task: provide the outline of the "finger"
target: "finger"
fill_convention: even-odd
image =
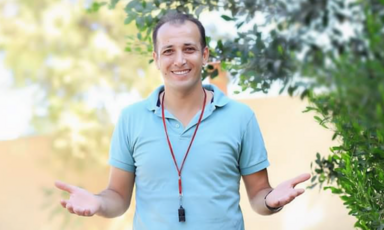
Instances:
[[[296,189],[294,190],[288,195],[287,199],[289,202],[293,200],[298,196],[302,194],[305,190],[303,189]]]
[[[285,205],[291,202],[297,197],[304,193],[306,191],[303,189],[297,189],[293,191],[293,192],[283,199],[280,200],[280,205]]]
[[[90,217],[91,216],[95,215],[95,211],[93,211],[89,209],[88,209],[86,210],[85,211],[85,215]]]
[[[266,202],[269,207],[280,207],[281,205],[282,200],[280,199],[276,199],[272,201],[271,202],[268,198],[266,201]]]
[[[273,202],[269,205],[268,203],[268,207],[269,206],[273,208],[275,208],[283,206],[282,203],[282,201],[280,200],[276,200],[278,201]]]
[[[55,181],[55,186],[60,189],[70,193],[72,193],[75,187],[73,186],[60,181]]]
[[[309,173],[306,173],[302,174],[294,178],[293,178],[291,182],[293,187],[294,187],[298,184],[306,181],[310,179],[311,175]]]
[[[298,196],[304,193],[305,191],[306,190],[301,188],[299,189],[295,189],[296,191],[296,196]]]
[[[292,196],[286,198],[282,200],[281,199],[280,206],[284,206],[288,204],[294,200],[295,198]]]
[[[74,214],[73,206],[69,203],[67,203],[66,207],[69,212],[73,214]]]
[[[80,208],[74,208],[73,210],[75,214],[79,215],[80,216],[84,216],[84,209]]]
[[[84,216],[91,216],[91,213],[89,209],[85,209],[87,210],[84,210]]]
[[[67,202],[66,200],[61,200],[60,203],[63,208],[66,208]]]

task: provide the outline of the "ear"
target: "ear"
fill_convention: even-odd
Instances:
[[[207,64],[208,63],[209,55],[209,48],[206,46],[203,51],[203,65]]]
[[[157,51],[153,51],[152,53],[153,59],[154,60],[156,65],[159,70],[160,68],[160,66],[158,60],[158,56],[156,52]]]

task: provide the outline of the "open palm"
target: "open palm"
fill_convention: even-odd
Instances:
[[[69,193],[70,195],[69,199],[60,201],[61,205],[65,208],[71,213],[76,214],[82,216],[92,216],[99,211],[101,207],[101,203],[98,197],[84,189],[71,185],[59,181],[55,181],[55,186],[60,189]]]
[[[283,206],[289,203],[293,200],[298,196],[302,194],[306,190],[302,189],[295,189],[296,185],[308,180],[310,178],[310,174],[306,173],[289,180],[286,181],[280,184],[267,196],[266,201],[267,205],[274,208]]]

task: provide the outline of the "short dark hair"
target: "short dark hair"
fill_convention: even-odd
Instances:
[[[157,37],[158,31],[162,25],[169,22],[172,23],[182,24],[186,21],[190,21],[196,25],[197,26],[200,33],[200,42],[202,50],[206,47],[206,43],[205,30],[202,24],[199,20],[195,18],[191,15],[172,11],[162,17],[155,27],[152,34],[152,38],[154,50],[156,53],[157,45]]]

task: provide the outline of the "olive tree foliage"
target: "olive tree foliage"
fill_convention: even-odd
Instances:
[[[335,194],[339,194],[344,203],[349,210],[349,214],[358,218],[355,226],[361,229],[375,229],[380,230],[384,229],[384,49],[384,2],[374,1],[361,4],[362,16],[361,30],[357,33],[357,38],[352,39],[349,46],[341,47],[340,53],[328,55],[332,63],[331,67],[326,68],[320,74],[318,70],[312,70],[308,72],[317,72],[316,78],[327,79],[330,84],[331,89],[326,93],[319,95],[311,95],[310,100],[314,106],[307,108],[318,112],[321,116],[316,118],[322,126],[332,125],[334,131],[334,137],[341,140],[340,145],[331,148],[332,154],[327,157],[321,157],[318,153],[314,171],[316,175],[312,180],[323,184],[335,181],[336,185],[326,186],[325,189],[329,189]]]
[[[384,63],[384,0],[359,1],[355,0],[302,0],[298,1],[282,0],[189,0],[182,1],[153,0],[132,0],[125,4],[126,24],[134,24],[139,32],[129,40],[125,51],[147,53],[152,51],[151,32],[158,20],[169,11],[177,11],[192,14],[198,17],[204,12],[213,11],[224,12],[221,17],[236,24],[237,36],[233,39],[209,41],[212,61],[219,61],[222,68],[228,71],[239,83],[243,90],[250,89],[254,92],[259,91],[267,92],[273,82],[278,81],[283,85],[281,92],[287,90],[290,95],[299,95],[303,98],[307,98],[311,104],[306,111],[317,111],[315,119],[324,127],[332,130],[339,145],[330,148],[331,152],[329,156],[323,158],[319,153],[313,165],[314,175],[312,179],[313,185],[319,184],[339,195],[350,212],[357,220],[355,226],[361,229],[384,229]],[[260,13],[267,19],[264,24],[254,23],[253,18]],[[211,65],[202,75],[214,77],[216,73]],[[112,0],[109,5],[113,9],[120,0]],[[261,32],[267,27],[271,28],[267,34]],[[95,8],[107,3],[94,3]]]
[[[72,167],[80,169],[86,165],[106,165],[111,134],[114,125],[111,111],[120,109],[113,107],[118,103],[122,105],[132,102],[128,93],[135,89],[138,98],[146,96],[160,81],[155,69],[148,66],[146,57],[141,58],[136,55],[124,52],[126,37],[135,34],[136,28],[115,22],[125,20],[123,11],[115,12],[105,9],[101,10],[97,13],[90,13],[91,9],[86,5],[86,1],[66,1],[44,0],[39,1],[19,0],[13,1],[0,1],[0,52],[5,54],[4,65],[12,74],[13,86],[19,88],[32,87],[34,92],[31,96],[33,100],[33,122],[36,134],[46,134],[51,136],[54,149],[63,162],[69,161],[78,163],[78,167]],[[117,100],[124,97],[127,101]]]

